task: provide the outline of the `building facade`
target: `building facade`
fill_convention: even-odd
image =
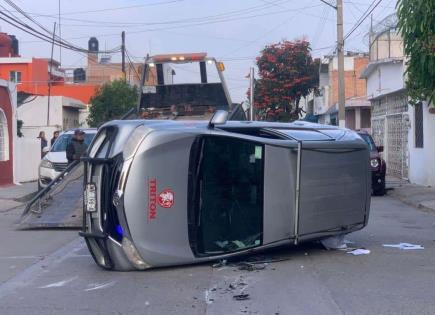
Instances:
[[[14,164],[14,142],[16,131],[15,111],[16,109],[16,99],[15,84],[12,83],[5,80],[0,80],[0,185],[12,184],[14,180],[13,172]]]
[[[371,102],[372,112],[372,135],[377,145],[384,145],[384,157],[387,163],[387,174],[400,179],[408,179],[409,175],[409,166],[408,133],[409,126],[408,101],[405,88],[404,73],[405,69],[404,64],[403,42],[395,27],[396,23],[394,17],[390,17],[390,19],[386,19],[384,27],[379,26],[372,29],[369,35],[370,47],[369,53],[370,59],[369,63],[362,73],[361,77],[366,79],[367,89],[367,98]]]
[[[348,52],[344,59],[345,95],[345,113],[346,127],[352,129],[370,129],[370,103],[366,98],[366,88],[365,81],[359,77],[361,73],[368,63],[368,56],[365,54]],[[336,55],[324,57],[320,62],[319,71],[319,94],[313,98],[313,112],[318,118],[319,123],[338,125],[338,59]]]
[[[373,28],[369,32],[370,50],[370,61],[360,77],[366,79],[367,89],[367,98],[371,102],[372,112],[372,134],[376,144],[384,146],[384,158],[387,163],[387,174],[402,180],[408,180],[413,183],[424,185],[435,185],[435,168],[433,164],[433,156],[435,156],[435,118],[433,106],[424,101],[416,106],[410,106],[405,88],[406,56],[404,56],[403,41],[396,28],[397,20],[395,15],[390,15]]]

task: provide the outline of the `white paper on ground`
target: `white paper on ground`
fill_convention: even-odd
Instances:
[[[370,250],[364,249],[357,249],[347,252],[348,254],[357,255],[365,255],[370,254]]]
[[[421,245],[417,245],[408,243],[400,243],[398,244],[383,244],[384,247],[398,248],[404,250],[410,250],[423,249],[425,248]]]

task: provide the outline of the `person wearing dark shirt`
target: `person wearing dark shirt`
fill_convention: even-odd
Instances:
[[[50,142],[50,144],[52,147],[55,141],[56,141],[59,136],[59,131],[54,131],[53,134],[53,136]]]
[[[40,139],[40,145],[41,145],[40,149],[41,159],[43,158],[46,153],[44,152],[44,148],[47,147],[48,142],[47,141],[45,136],[45,132],[44,131],[40,131],[39,134],[40,135],[36,138]]]
[[[80,157],[84,154],[87,149],[87,145],[84,141],[85,132],[79,129],[75,130],[74,135],[72,139],[68,144],[66,150],[66,154],[68,162],[68,164],[72,163],[74,161],[80,160]]]

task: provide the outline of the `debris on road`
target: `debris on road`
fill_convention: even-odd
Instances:
[[[206,304],[210,304],[213,303],[214,299],[210,297],[211,293],[211,291],[209,290],[205,290],[205,300]]]
[[[416,250],[423,249],[425,248],[421,245],[417,245],[408,243],[401,243],[397,244],[383,244],[383,247],[400,248],[398,249],[405,250]]]
[[[262,270],[266,268],[266,264],[264,263],[259,264],[259,263],[240,262],[235,265],[238,267],[238,270],[255,271]]]
[[[212,267],[213,268],[236,267],[238,270],[249,271],[255,271],[264,270],[268,264],[285,261],[289,260],[290,258],[283,257],[271,258],[263,256],[254,256],[242,261],[235,261],[229,264],[227,260],[221,260],[218,262],[213,264]]]
[[[227,260],[223,259],[225,260],[220,260],[220,261],[212,265],[212,268],[219,268],[223,267],[227,265]]]
[[[246,293],[242,294],[234,295],[233,297],[234,299],[239,301],[243,300],[247,300],[251,297],[248,296],[250,295]]]
[[[327,250],[346,249],[347,247],[347,245],[345,239],[344,240],[345,235],[343,234],[339,235],[330,237],[320,240],[320,242]]]
[[[62,287],[78,278],[77,276],[73,277],[68,279],[53,283],[44,286],[38,287],[42,289],[51,288],[55,288]]]
[[[361,248],[359,249],[355,249],[346,253],[351,254],[356,256],[359,255],[365,255],[370,254],[370,250]]]
[[[112,281],[110,282],[98,284],[91,284],[87,289],[83,290],[87,292],[92,291],[107,288],[113,286],[116,282],[117,281]]]

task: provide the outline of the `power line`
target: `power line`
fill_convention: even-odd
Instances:
[[[69,18],[62,18],[65,20],[69,20],[74,21],[94,24],[101,25],[118,25],[121,27],[125,27],[129,25],[144,26],[156,25],[179,24],[196,22],[207,21],[214,19],[226,18],[238,16],[243,15],[254,12],[261,11],[265,9],[271,8],[274,4],[283,2],[293,1],[291,0],[276,0],[270,5],[258,5],[251,7],[226,12],[218,14],[199,17],[192,17],[183,19],[154,22],[122,22],[106,21],[92,20]],[[57,18],[56,16],[44,14],[28,13],[32,15],[44,17]]]
[[[287,18],[283,21],[282,21],[266,32],[257,37],[253,40],[252,40],[247,44],[240,46],[226,54],[227,55],[228,55],[232,54],[257,42],[262,39],[264,39],[264,37],[271,33],[280,27],[290,22],[295,16],[296,15],[294,15],[289,18]]]
[[[378,0],[378,1],[375,5],[376,0],[373,0],[373,1],[364,13],[357,22],[351,29],[344,37],[344,41],[345,40],[353,33],[376,8],[382,1],[383,0]]]
[[[3,17],[0,17],[0,19],[13,26],[29,34],[42,40],[50,43],[54,42],[55,45],[68,49],[80,52],[88,52],[88,50],[77,46],[73,44],[63,40],[53,32],[49,31],[42,25],[30,16],[19,7],[11,0],[5,0],[8,4],[19,12],[27,19],[34,23],[45,32],[39,31],[19,19],[18,17],[7,14],[1,10],[0,13]],[[119,48],[115,48],[104,53],[111,53],[119,51]],[[11,14],[4,6],[0,6],[7,12]]]
[[[143,7],[157,6],[162,5],[182,2],[185,0],[171,0],[169,1],[164,1],[160,2],[143,4],[139,5],[135,5],[119,7],[102,9],[91,10],[79,11],[68,12],[62,13],[62,16],[68,15],[72,15],[90,13],[113,11],[129,9]]]
[[[316,45],[318,42],[325,28],[324,25],[328,17],[329,13],[331,10],[326,7],[324,7],[322,13],[322,17],[319,21],[313,36],[312,41],[312,45]]]
[[[320,6],[321,5],[314,5],[310,6],[292,9],[278,11],[274,11],[266,13],[253,15],[226,18],[222,19],[209,20],[202,22],[196,18],[197,22],[195,22],[188,24],[178,25],[166,27],[156,28],[151,28],[134,31],[130,31],[129,34],[135,34],[151,32],[158,31],[165,31],[169,30],[178,29],[181,27],[189,27],[203,25],[208,25],[218,23],[247,19],[270,15],[279,14],[292,11],[296,11],[301,13],[305,15],[312,16],[319,18],[319,16],[314,15],[307,12],[303,10]],[[109,37],[118,36],[120,35],[117,33],[98,34],[97,36],[102,37]],[[172,23],[170,22],[179,23],[186,23],[190,20],[186,19],[184,20],[175,21],[159,22],[160,23]],[[87,36],[81,36],[79,37],[73,37],[69,39],[78,39],[87,38]],[[241,10],[236,11],[229,11],[232,12],[237,12]],[[256,11],[258,11],[258,5],[257,7]],[[152,23],[145,23],[148,24],[154,24]],[[240,13],[236,14],[240,16]],[[324,18],[322,15],[320,18]],[[24,42],[30,42],[29,40]],[[273,3],[278,2],[277,0]],[[62,25],[65,26],[64,22]],[[127,26],[125,25],[119,25],[122,26]],[[223,13],[219,15],[224,15]],[[201,18],[206,18],[205,16]],[[239,41],[244,41],[243,39]],[[216,17],[217,15],[213,16]]]
[[[108,24],[95,24],[90,27],[122,28],[128,28],[144,26],[157,26],[161,25],[163,27],[151,29],[147,29],[146,31],[150,31],[172,29],[177,29],[181,27],[188,27],[202,25],[207,25],[221,23],[244,20],[249,19],[273,15],[277,15],[289,12],[302,12],[303,14],[310,15],[310,14],[302,11],[303,10],[318,7],[321,5],[314,5],[310,6],[296,8],[289,8],[284,10],[274,11],[270,11],[265,13],[251,14],[253,15],[239,14],[230,16],[226,16],[213,18],[194,18],[183,20],[173,21],[151,22],[131,23],[127,23],[117,24],[116,22]],[[63,26],[85,27],[89,27],[89,25],[77,24],[65,24],[64,22]],[[311,14],[312,16],[319,17],[314,15]],[[142,32],[143,30],[139,31]]]
[[[141,78],[141,77],[133,63],[130,57],[130,55],[127,49],[125,51],[129,64],[130,69],[132,68],[137,77],[140,82]]]
[[[337,7],[328,2],[324,0],[320,0],[320,1],[329,6],[335,9],[337,9]]]

